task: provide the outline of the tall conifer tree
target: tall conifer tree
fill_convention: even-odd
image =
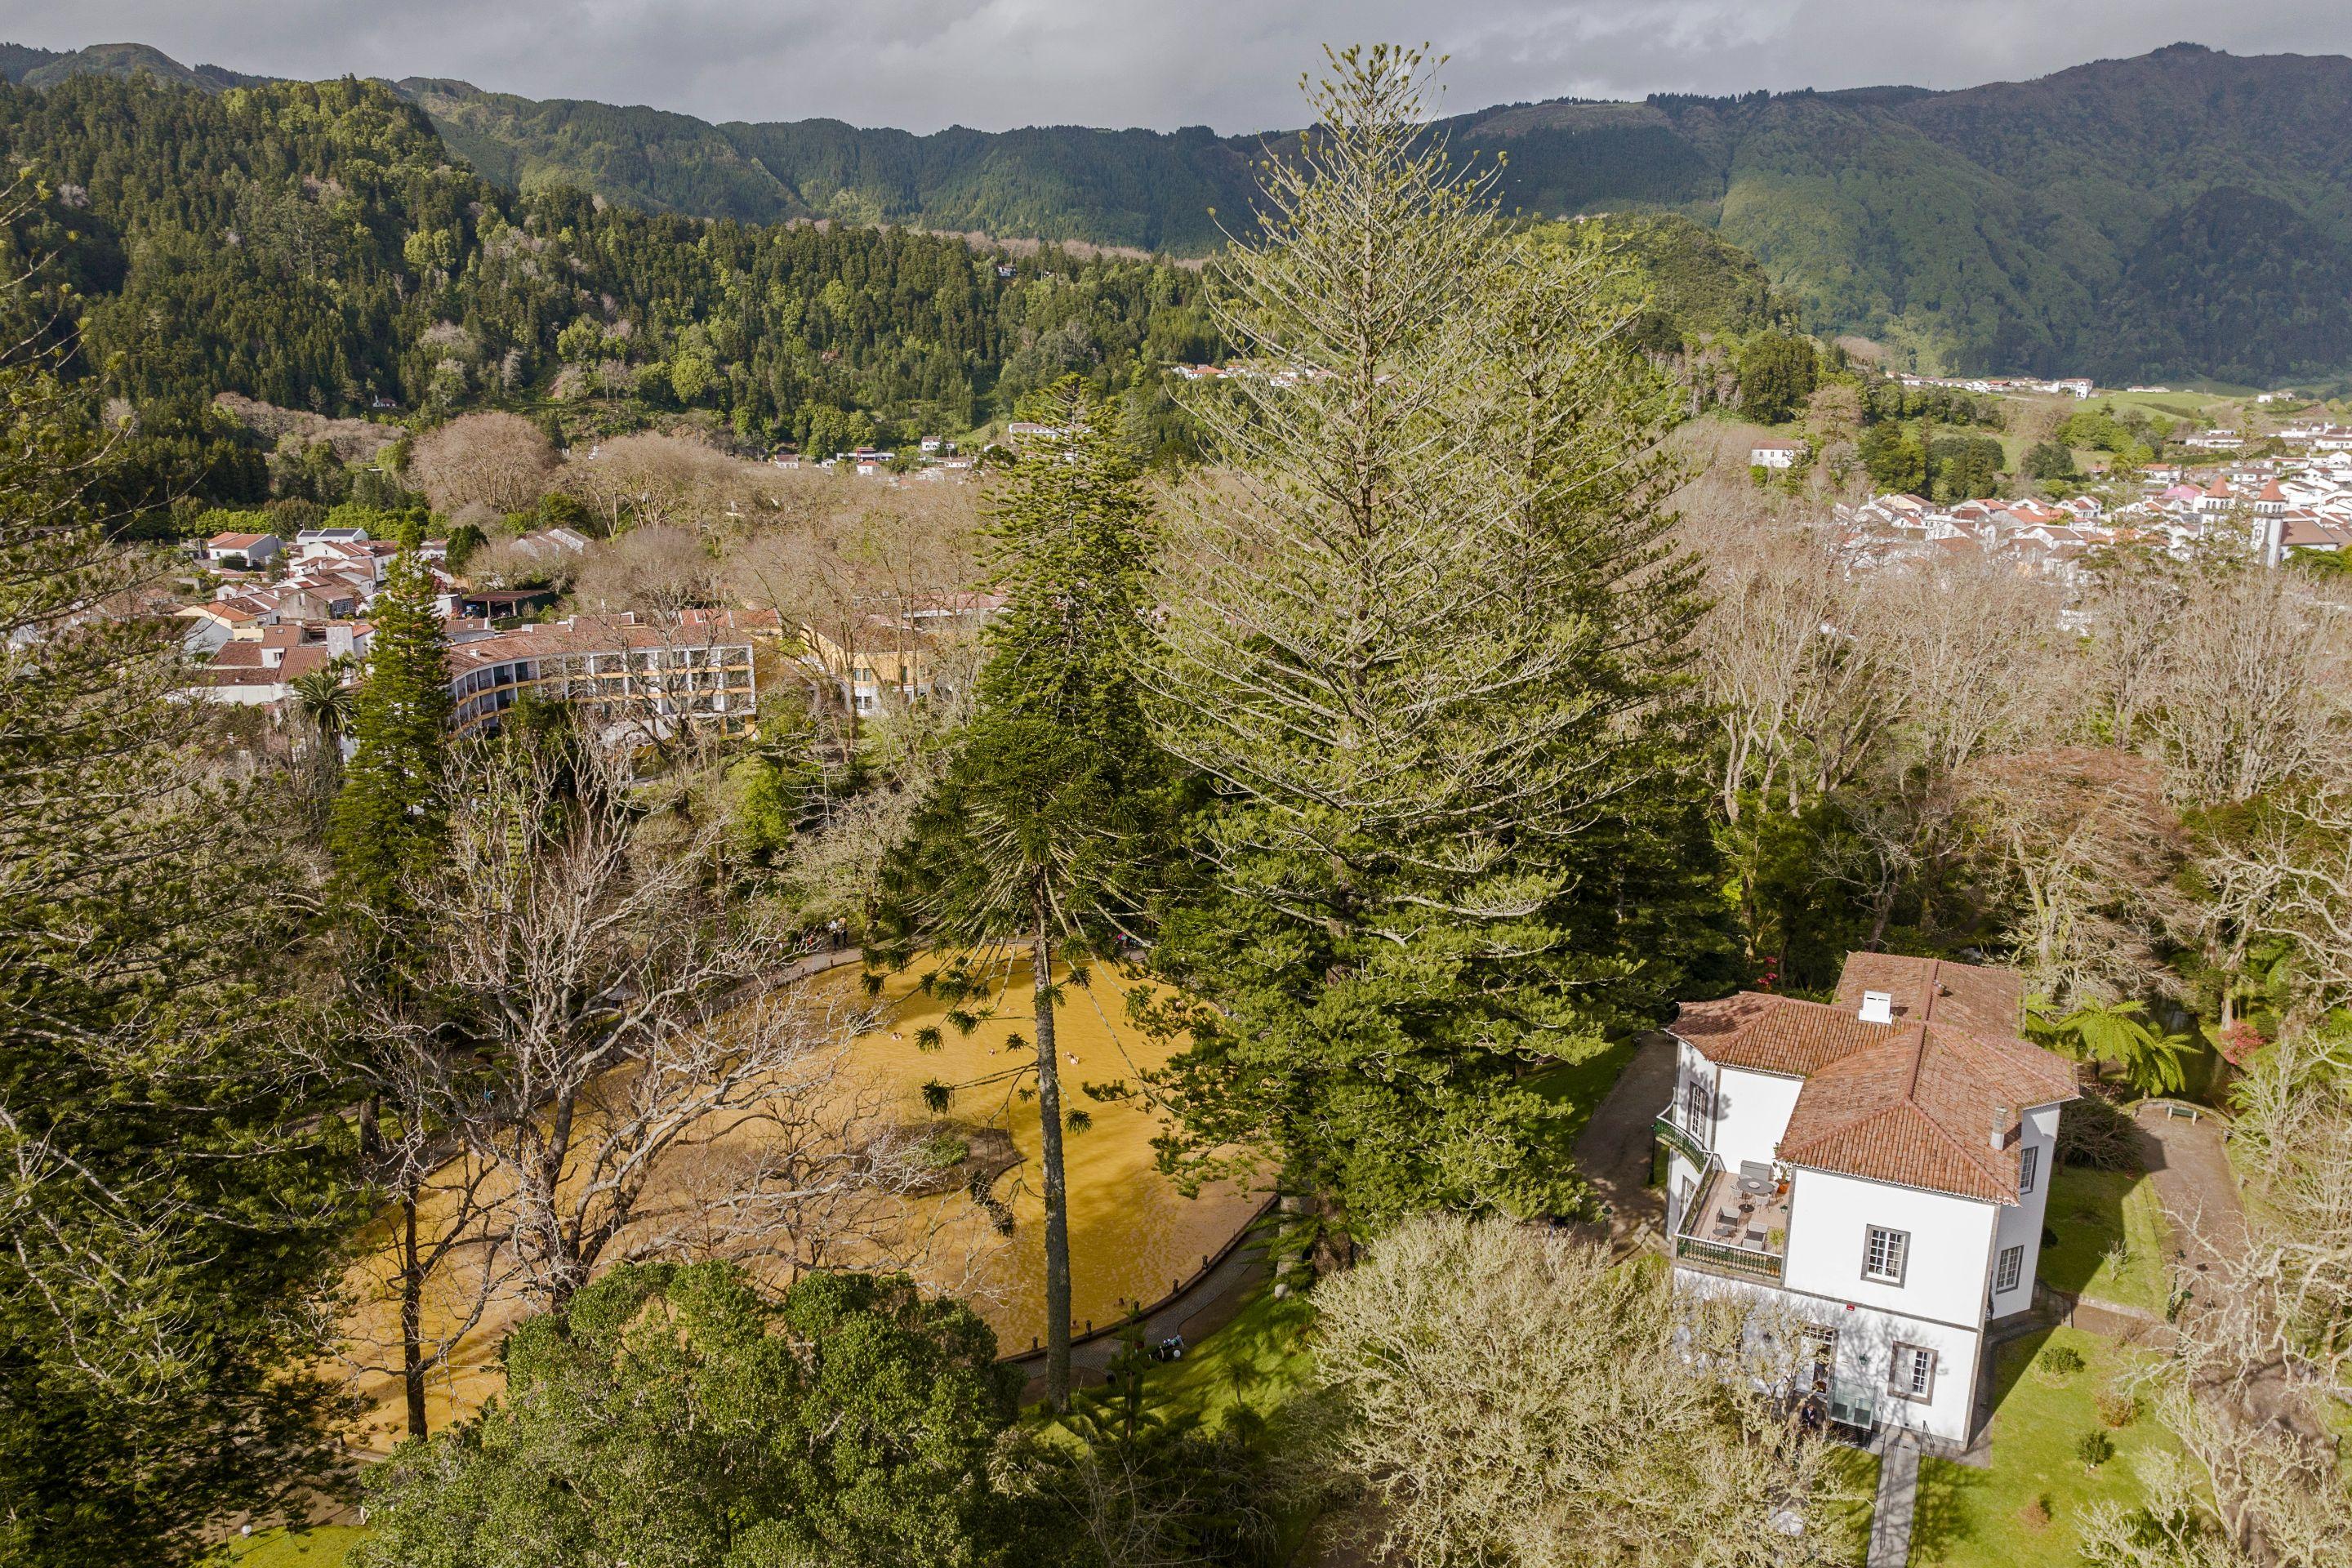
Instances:
[[[915,937],[956,946],[1025,948],[1034,983],[1034,1073],[1041,1121],[1049,1401],[1066,1408],[1069,1391],[1071,1285],[1062,1142],[1066,1121],[1055,1047],[1056,961],[1102,952],[1138,906],[1137,867],[1149,857],[1169,774],[1142,722],[1129,662],[1152,539],[1150,508],[1133,464],[1121,448],[1114,412],[1073,379],[1043,393],[1028,412],[1050,432],[1032,440],[990,503],[992,579],[1008,601],[986,634],[992,651],[979,681],[980,710],[952,767],[890,868],[888,885],[899,963]],[[969,969],[934,984],[977,991]]]
[[[1260,226],[1217,264],[1219,326],[1257,371],[1186,392],[1218,465],[1189,487],[1161,583],[1146,700],[1162,745],[1213,780],[1221,800],[1204,832],[1216,892],[1170,917],[1156,961],[1200,1002],[1167,1086],[1186,1115],[1181,1165],[1196,1177],[1275,1154],[1289,1184],[1373,1224],[1426,1205],[1555,1213],[1578,1200],[1548,1101],[1519,1082],[1536,1066],[1588,1056],[1674,994],[1680,955],[1706,940],[1705,831],[1684,771],[1678,640],[1696,610],[1692,574],[1665,543],[1672,467],[1656,451],[1671,395],[1627,340],[1641,301],[1604,251],[1512,239],[1498,224],[1485,187],[1426,133],[1421,57],[1383,47],[1342,54],[1313,99],[1321,123],[1269,172]]]
[[[204,1531],[235,1510],[261,1516],[326,1468],[331,1389],[305,1371],[323,1353],[313,1308],[329,1287],[340,1219],[336,1121],[278,1051],[280,987],[255,984],[265,966],[299,940],[287,857],[264,833],[264,786],[226,783],[207,756],[216,709],[184,699],[189,678],[166,626],[115,612],[159,565],[109,541],[89,497],[110,476],[79,401],[34,370],[0,369],[0,1561],[59,1565],[189,1563],[207,1549]]]

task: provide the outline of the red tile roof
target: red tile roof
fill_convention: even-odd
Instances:
[[[1833,1005],[1752,993],[1683,1005],[1670,1031],[1717,1064],[1805,1079],[1776,1153],[1793,1165],[2006,1203],[2017,1200],[2017,1132],[2025,1109],[2072,1100],[2077,1094],[2074,1068],[2054,1054],[2013,1037],[2021,1007],[2021,980],[2012,970],[1860,952],[1849,956]],[[1857,1016],[1861,995],[1871,989],[1887,991],[1895,1003],[1892,1023],[1865,1023]]]
[[[2005,1037],[2013,1036],[2021,1024],[2023,994],[2021,977],[2011,969],[1893,954],[1853,952],[1845,962],[1834,996],[1837,1005],[1858,1010],[1865,991],[1884,991],[1891,995],[1895,1022],[1945,1022],[1972,1033]]]

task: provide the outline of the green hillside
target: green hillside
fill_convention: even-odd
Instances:
[[[1898,88],[1617,103],[1561,101],[1490,108],[1434,127],[1464,156],[1505,155],[1503,200],[1532,216],[1643,210],[1680,213],[1757,258],[1816,332],[1864,334],[1919,369],[2088,373],[2108,381],[2208,377],[2254,384],[2352,374],[2352,61],[2338,57],[2234,57],[2184,44],[2132,59],[2097,61],[2039,79],[1943,92]],[[918,135],[824,121],[718,124],[651,109],[514,98],[451,80],[407,79],[396,89],[428,113],[451,148],[509,189],[570,184],[646,211],[764,222],[814,217],[1204,255],[1248,209],[1265,137],[1057,127]],[[143,70],[203,88],[243,80],[210,66],[190,70],[138,46],[106,46],[69,55],[0,47],[0,73],[37,87],[78,71]]]

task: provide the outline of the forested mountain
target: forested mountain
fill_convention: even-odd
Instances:
[[[1649,207],[1685,214],[1759,258],[1817,332],[1864,334],[1918,368],[2088,373],[2111,381],[2205,376],[2243,382],[2340,376],[2352,367],[2352,59],[2285,56],[2238,58],[2184,44],[2133,59],[2100,61],[2035,80],[1941,92],[1899,88],[1609,103],[1562,101],[1495,108],[1440,123],[1465,154],[1507,152],[1505,201],[1540,216]],[[488,93],[461,81],[409,79],[396,87],[483,175],[510,189],[569,184],[646,211],[763,222],[814,216],[1205,255],[1255,197],[1251,163],[1267,138],[1057,127],[916,135],[823,121],[712,124],[680,113]],[[214,89],[247,79],[117,44],[67,56],[0,49],[0,72],[37,86],[81,69],[120,74],[138,68]]]
[[[1021,395],[1073,372],[1109,393],[1145,384],[1133,416],[1151,450],[1181,449],[1160,378],[1166,365],[1220,358],[1196,267],[1118,254],[1028,247],[1019,255],[906,228],[802,222],[762,224],[643,212],[563,184],[506,191],[457,163],[426,113],[381,83],[259,81],[226,87],[133,72],[66,72],[48,89],[0,84],[0,155],[46,182],[52,195],[2,237],[16,256],[38,257],[44,288],[12,304],[9,342],[44,331],[91,398],[132,419],[143,489],[120,499],[132,510],[167,495],[242,502],[275,490],[331,500],[344,479],[301,475],[212,406],[223,392],[314,415],[437,417],[487,405],[527,412],[564,440],[679,420],[757,447],[786,442],[823,452],[968,430],[1009,414]],[[1753,260],[1687,220],[1663,216],[1562,227],[1631,255],[1651,294],[1642,340],[1657,353],[1782,322],[1789,310]]]

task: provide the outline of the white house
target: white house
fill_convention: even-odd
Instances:
[[[217,565],[234,562],[257,569],[265,567],[281,552],[282,543],[273,533],[228,532],[217,533],[205,541],[198,552],[208,563]]]
[[[1901,1428],[1956,1447],[1969,1442],[1986,1326],[2031,1307],[2060,1105],[2076,1095],[2075,1071],[2063,1058],[2018,1038],[2022,982],[2011,970],[1859,952],[1849,957],[1832,1005],[1754,993],[1683,1006],[1669,1031],[1677,1043],[1676,1089],[1656,1128],[1668,1151],[1668,1226],[1677,1284],[1696,1291],[1742,1293],[1784,1309],[1809,1342],[1810,1390],[1830,1419],[1859,1429]]]
[[[1751,447],[1750,462],[1752,466],[1783,470],[1791,468],[1804,456],[1809,447],[1803,440],[1785,440],[1767,438],[1757,440]]]

